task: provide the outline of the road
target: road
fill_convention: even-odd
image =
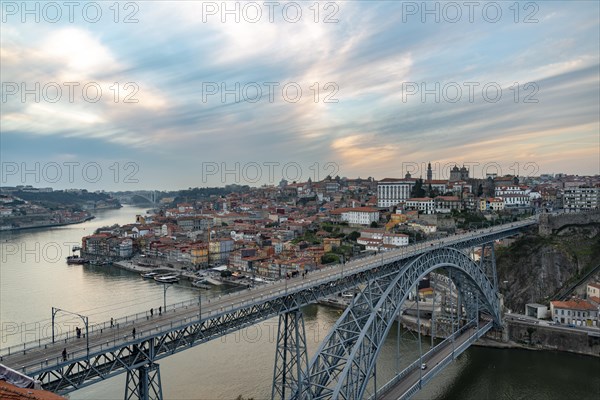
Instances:
[[[454,343],[450,342],[446,344],[439,349],[434,354],[430,354],[427,358],[422,360],[428,367],[424,370],[418,368],[410,372],[396,384],[383,393],[378,393],[377,399],[390,400],[397,400],[403,395],[422,378],[434,373],[433,368],[440,363],[462,344],[468,340],[471,336],[477,333],[478,328],[474,326],[467,330],[455,339]],[[486,324],[484,323],[479,327],[482,327]]]
[[[535,218],[501,226],[415,244],[369,257],[351,261],[345,264],[338,264],[308,273],[304,279],[300,276],[290,279],[286,279],[203,301],[200,305],[192,300],[187,306],[171,307],[160,315],[148,316],[144,313],[131,317],[111,328],[108,320],[89,334],[89,338],[77,338],[71,336],[53,343],[49,337],[41,338],[37,341],[2,350],[1,363],[27,374],[34,374],[43,368],[54,365],[69,364],[73,359],[84,357],[87,352],[89,339],[89,355],[117,346],[126,346],[139,341],[143,338],[149,338],[171,330],[183,321],[184,323],[208,319],[224,312],[248,306],[324,283],[328,281],[333,281],[346,274],[372,269],[382,265],[426,252],[434,249],[457,244],[480,236],[500,232],[535,223]],[[63,363],[61,355],[63,348],[67,350],[67,362]],[[132,331],[135,326],[136,333],[135,340]]]

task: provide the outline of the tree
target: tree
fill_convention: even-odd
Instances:
[[[338,256],[335,254],[329,253],[325,253],[321,258],[321,263],[323,264],[338,263],[339,261],[339,256]]]
[[[416,198],[420,198],[425,196],[425,191],[422,186],[423,186],[423,181],[420,177],[415,183],[411,191],[411,197]]]
[[[377,228],[378,226],[378,222],[376,221],[372,221],[370,225],[371,228]]]
[[[356,231],[352,231],[348,236],[348,240],[355,241],[360,237],[360,233]]]
[[[479,184],[477,191],[477,197],[481,197],[483,194],[483,185],[481,184]]]

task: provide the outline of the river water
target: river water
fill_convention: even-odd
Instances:
[[[145,213],[144,209],[127,206],[120,209],[97,211],[95,219],[81,224],[0,234],[0,314],[1,332],[0,351],[9,346],[50,334],[51,306],[67,310],[56,314],[56,333],[84,326],[81,320],[66,311],[88,316],[91,324],[157,307],[163,304],[163,288],[152,281],[144,280],[137,274],[113,267],[66,265],[65,258],[74,244],[80,244],[81,237],[92,233],[97,227],[134,222],[136,214]],[[600,399],[600,359],[553,352],[539,352],[471,347],[420,392],[414,399],[458,400],[571,399]],[[240,395],[262,400],[270,397],[277,326],[276,318],[174,355],[160,361],[164,398],[169,400],[232,399]],[[397,370],[418,358],[419,343],[412,333],[402,331],[399,348],[397,344],[398,331],[395,325],[391,330],[379,359],[377,369],[377,386],[387,382]],[[313,354],[331,327],[341,314],[341,310],[315,305],[304,309],[309,356]],[[69,394],[70,399],[107,400],[124,398],[125,373],[116,377]],[[167,289],[167,304],[197,298],[199,291],[183,283]],[[422,338],[421,347],[425,352],[430,346],[429,338]],[[202,292],[203,297],[214,295],[224,288],[216,288],[209,292]]]

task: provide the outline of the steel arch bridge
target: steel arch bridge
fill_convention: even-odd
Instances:
[[[272,398],[312,399],[362,399],[373,374],[375,364],[385,339],[403,304],[418,281],[432,271],[440,268],[445,269],[458,290],[459,310],[464,306],[469,322],[477,319],[480,310],[486,312],[496,325],[501,325],[494,261],[485,262],[483,256],[480,263],[475,263],[465,252],[452,248],[442,248],[428,252],[404,264],[398,263],[396,271],[370,280],[338,320],[304,371],[301,366],[307,364],[305,347],[302,337],[304,331],[299,317],[281,316],[287,322],[282,324],[280,318],[280,328]],[[296,338],[288,341],[291,348],[285,351],[281,338]],[[292,318],[296,324],[288,323]]]

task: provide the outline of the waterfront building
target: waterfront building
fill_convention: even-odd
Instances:
[[[578,326],[598,326],[598,308],[588,301],[580,299],[574,299],[566,301],[551,301],[550,306],[550,310],[553,321],[560,324],[570,324]]]

